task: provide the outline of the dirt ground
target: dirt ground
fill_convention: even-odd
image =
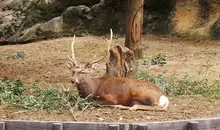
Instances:
[[[22,80],[26,88],[34,84],[39,84],[42,86],[55,85],[59,86],[63,85],[68,86],[72,86],[69,79],[70,78],[70,74],[65,64],[68,60],[67,55],[71,55],[71,44],[72,38],[64,38],[42,41],[20,45],[14,45],[0,46],[0,78],[13,78]],[[186,39],[163,36],[158,37],[149,35],[145,35],[143,38],[144,53],[145,57],[151,57],[161,53],[167,56],[167,64],[162,67],[155,65],[147,69],[148,70],[155,75],[162,73],[167,77],[172,76],[176,78],[182,78],[186,76],[192,76],[197,79],[207,80],[211,82],[219,78],[220,70],[220,55],[219,51],[220,47],[220,42],[194,38]],[[177,120],[197,118],[214,117],[220,116],[218,108],[220,104],[220,100],[214,99],[210,99],[199,97],[170,97],[170,106],[167,112],[137,111],[120,110],[115,108],[102,108],[95,110],[77,111],[77,121],[95,122],[99,121],[108,122],[135,122],[154,121]],[[29,112],[22,110],[11,110],[6,108],[5,105],[0,105],[0,119],[33,120],[47,120],[74,121],[69,111],[55,111],[51,112],[45,111]],[[104,54],[107,48],[107,44],[103,37],[87,36],[85,37],[77,37],[76,40],[75,51],[78,62],[83,63],[88,62],[95,54],[98,57]],[[98,65],[98,69],[94,73],[95,76],[102,75],[105,71],[105,62],[103,61]],[[23,51],[25,55],[25,59],[7,59],[7,57]],[[124,44],[124,38],[115,38],[114,36],[113,44]],[[141,69],[145,69],[143,65]]]

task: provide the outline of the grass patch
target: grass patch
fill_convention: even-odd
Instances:
[[[139,70],[137,78],[141,80],[144,80],[155,83],[158,86],[165,92],[169,95],[172,96],[189,95],[193,96],[194,95],[201,95],[205,97],[210,97],[220,99],[220,80],[215,80],[214,82],[210,83],[209,84],[207,80],[196,80],[192,77],[186,77],[182,79],[178,79],[176,80],[172,79],[168,81],[168,79],[167,81],[163,75],[164,74],[159,74],[155,77],[154,77],[150,74],[148,72],[140,71]]]
[[[54,87],[47,87],[46,89],[42,89],[38,86],[34,86],[30,88],[24,88],[21,81],[19,80],[9,80],[5,81],[0,81],[0,103],[8,102],[10,106],[31,110],[48,110],[67,109],[71,109],[68,107],[79,110],[86,108],[89,109],[93,109],[101,106],[98,103],[94,102],[88,100],[88,98],[84,99],[80,98],[77,92],[73,90],[69,91],[62,91],[61,89]]]
[[[14,55],[8,56],[7,59],[19,59],[19,58],[23,59],[25,56],[24,52],[22,51],[23,52],[18,52]]]
[[[159,55],[153,56],[153,58],[151,60],[151,65],[155,65],[164,66],[165,63],[166,65],[166,56],[161,54],[157,54]]]
[[[147,67],[145,68],[151,67],[149,66],[157,65],[161,67],[163,67],[166,63],[167,65],[167,59],[166,55],[159,53],[160,54],[150,57],[146,57],[136,61],[136,65],[138,66],[143,65]]]

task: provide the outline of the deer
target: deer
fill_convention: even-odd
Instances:
[[[112,107],[131,110],[151,110],[166,111],[168,107],[169,103],[168,97],[164,94],[160,88],[153,83],[133,78],[119,77],[107,76],[103,76],[94,78],[89,75],[91,66],[103,60],[107,57],[109,48],[110,48],[112,40],[112,30],[110,40],[106,39],[109,42],[108,49],[105,54],[105,55],[97,59],[92,60],[83,65],[78,64],[75,57],[74,49],[75,39],[74,35],[71,47],[72,53],[72,57],[68,56],[70,62],[66,65],[70,70],[72,74],[71,79],[72,84],[77,88],[79,93],[80,97],[92,99],[102,105]]]

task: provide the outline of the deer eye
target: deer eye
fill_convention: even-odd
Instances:
[[[80,74],[88,74],[90,72],[87,70],[84,70],[80,71]]]
[[[75,73],[76,72],[72,71],[72,75],[75,75]]]
[[[85,71],[82,71],[79,73],[84,74],[85,74]]]

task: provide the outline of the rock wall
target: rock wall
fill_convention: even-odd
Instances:
[[[198,36],[206,38],[215,39],[217,40],[220,39],[220,1],[218,0],[180,0],[178,1],[176,6],[176,10],[174,14],[173,20],[172,20],[175,26],[174,27],[174,32],[179,35],[182,36]]]
[[[38,37],[38,35],[32,34],[31,33],[31,38],[25,35],[30,34],[30,33],[26,33],[31,30],[32,30],[33,33],[33,28],[36,28],[36,26],[43,24],[45,28],[41,30],[46,31],[46,32],[41,34],[43,35],[51,32],[52,34],[57,33],[57,30],[52,30],[51,26],[57,26],[62,20],[61,21],[57,20],[56,16],[57,17],[61,16],[64,11],[70,6],[81,4],[84,4],[88,6],[95,5],[93,4],[99,3],[99,0],[78,0],[74,1],[70,0],[0,0],[0,42],[22,42],[26,39],[30,40],[35,38],[40,39],[44,37]],[[24,34],[25,36],[27,38],[21,38]],[[50,21],[50,20],[54,18],[55,18],[54,20]],[[47,38],[47,35],[43,36]],[[53,24],[49,26],[52,22]],[[38,32],[36,33],[40,33],[42,32]],[[48,23],[46,22],[49,21]]]
[[[15,0],[7,6],[4,10],[9,11],[13,11],[13,14],[20,13],[14,17],[9,19],[3,20],[7,23],[6,21],[10,21],[8,26],[2,24],[2,28],[0,31],[0,37],[4,37],[10,42],[19,42],[26,41],[34,39],[38,39],[54,37],[66,35],[74,35],[72,34],[84,35],[89,34],[102,35],[109,32],[110,27],[115,31],[113,32],[123,36],[125,29],[125,24],[127,5],[127,1],[123,0],[101,0],[100,4],[98,0],[87,0],[77,1],[67,0],[65,3],[64,0],[52,1],[30,0]],[[145,4],[144,23],[143,33],[166,34],[170,32],[171,28],[171,21],[170,17],[173,10],[175,6],[175,0],[145,0]],[[29,1],[18,6],[19,4],[15,6],[11,5],[16,1]],[[79,2],[83,3],[88,5],[69,6],[76,4],[80,4]],[[47,3],[52,3],[54,4],[44,5]],[[94,5],[90,7],[93,3],[99,3]],[[18,20],[14,22],[10,19]]]
[[[128,4],[126,0],[56,0],[4,0],[0,5],[0,42],[23,42],[37,39],[41,39],[72,35],[76,34],[82,36],[89,34],[100,35],[108,33],[110,28],[112,28],[115,34],[124,35],[125,31],[125,24],[127,5]],[[171,34],[169,33],[180,35],[198,35],[214,39],[219,39],[220,29],[219,21],[220,1],[216,0],[145,0],[144,7],[145,7],[144,18],[143,33],[160,34]],[[85,5],[78,5],[83,4]]]

